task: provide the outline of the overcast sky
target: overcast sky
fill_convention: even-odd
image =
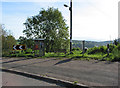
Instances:
[[[118,37],[118,1],[120,0],[73,0],[73,40],[84,40],[101,41],[112,40]],[[70,18],[69,9],[64,7],[63,5],[65,4],[69,5],[70,4],[69,0],[2,0],[2,4],[0,4],[0,8],[2,8],[2,24],[5,24],[5,28],[8,30],[12,30],[11,31],[17,40],[20,37],[18,36],[22,36],[23,34],[22,32],[25,28],[23,24],[26,21],[27,17],[30,17],[38,14],[41,9],[43,8],[48,9],[46,8],[51,7],[58,8],[62,13],[62,14],[66,20],[66,22],[68,25],[69,26],[70,22],[69,24]]]

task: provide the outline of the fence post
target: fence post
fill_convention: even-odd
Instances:
[[[82,41],[82,45],[83,55],[85,52],[85,40]]]

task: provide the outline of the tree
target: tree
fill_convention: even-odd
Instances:
[[[1,26],[0,32],[1,30],[0,38],[0,42],[1,44],[0,45],[2,50],[2,54],[5,55],[9,54],[12,50],[13,45],[17,44],[16,43],[16,42],[15,38],[10,34],[12,33],[9,33],[6,31],[4,26],[0,24]]]
[[[24,24],[26,28],[23,32],[24,34],[25,32],[26,37],[29,38],[34,38],[32,39],[39,38],[43,38],[45,39],[46,51],[54,51],[58,49],[65,49],[66,47],[66,50],[69,46],[69,41],[68,37],[69,37],[68,27],[66,23],[65,24],[65,20],[62,15],[62,14],[59,10],[52,7],[53,8],[48,8],[47,10],[43,9],[38,13],[40,14],[27,18],[26,22]]]
[[[34,45],[34,43],[33,39],[27,39],[26,37],[20,36],[18,40],[19,44],[24,44],[27,48],[31,48],[32,49]]]

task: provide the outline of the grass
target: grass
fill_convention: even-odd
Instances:
[[[58,59],[66,58],[70,58],[74,60],[88,60],[88,61],[92,59],[99,60],[113,61],[114,59],[113,53],[112,55],[111,52],[107,58],[107,54],[98,53],[94,54],[86,54],[88,53],[82,54],[82,51],[73,51],[73,54],[66,53],[68,54],[60,53],[55,53],[53,52],[49,53],[45,53],[45,56],[39,57],[36,58],[60,58]],[[34,57],[35,58],[34,54],[30,53],[27,54],[23,53],[17,53],[15,54],[11,54],[6,56],[9,57]]]
[[[42,56],[42,58],[49,58],[53,57],[60,58],[66,57],[67,56],[63,53],[56,53],[53,52],[49,53],[45,53],[45,56]]]
[[[78,81],[74,81],[73,84],[76,85],[77,85]]]
[[[69,52],[65,54],[66,53],[57,53],[59,52],[55,53],[53,52],[45,53],[45,56],[39,57],[35,57],[38,58],[53,58],[53,57],[61,59],[66,58],[70,58],[74,60],[88,60],[88,61],[92,59],[104,61],[114,61],[112,62],[116,61],[120,61],[120,48],[119,50],[120,46],[120,45],[118,46],[114,46],[116,47],[111,49],[113,50],[108,54],[110,55],[107,55],[106,48],[107,47],[95,47],[92,49],[87,49],[89,50],[85,53],[83,55],[81,50],[75,50],[71,52],[74,54],[69,54]],[[3,56],[8,57],[33,57],[35,58],[34,52],[33,54],[31,49],[29,49],[27,50],[25,51],[27,52],[23,51],[17,51],[14,53],[8,54]],[[101,48],[103,48],[103,50],[101,51]],[[39,50],[38,53],[39,55]],[[105,52],[101,52],[103,51]]]
[[[58,53],[46,53],[44,57],[45,58],[53,57],[60,58],[64,58],[62,57],[67,58],[72,58],[74,60],[88,60],[88,61],[92,59],[96,60],[105,61],[112,61],[112,62],[116,61],[120,61],[120,51],[116,52],[116,50],[113,54],[113,51],[111,54],[110,52],[108,56],[106,53],[99,52],[101,53],[90,54],[84,53],[86,54],[82,54],[82,51],[73,51],[73,54],[71,54],[67,53],[67,54],[62,53],[56,54]]]
[[[68,54],[61,53],[57,54],[59,53],[46,53],[44,57],[43,55],[43,58],[48,58],[52,57],[61,58],[71,58],[75,60],[85,60],[96,59],[98,59],[96,60],[101,59],[107,55],[103,55],[103,56],[100,54],[94,54],[90,55],[86,54],[82,54],[82,51],[73,51],[73,54],[66,53]]]

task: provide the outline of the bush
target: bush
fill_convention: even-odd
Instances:
[[[110,44],[109,46],[110,54],[112,52],[115,47],[114,45]]]
[[[88,49],[87,53],[90,54],[101,53],[99,52],[106,53],[107,51],[107,47],[105,46],[101,46],[99,47],[95,47]]]
[[[119,50],[116,48],[114,48],[112,52],[113,56],[112,62],[113,61],[120,61],[120,50]]]
[[[120,44],[118,44],[117,47],[118,50],[120,50]]]
[[[32,53],[33,52],[32,49],[29,48],[25,51],[27,55],[27,53]]]
[[[88,49],[87,53],[90,54],[94,54],[95,52],[96,50],[97,52],[97,47],[92,48]]]
[[[73,48],[72,51],[76,51],[75,50],[79,51],[81,49],[77,48]]]
[[[107,52],[107,47],[105,46],[101,46],[99,47],[100,51],[101,52],[106,54]]]
[[[15,54],[10,54],[9,57],[17,57],[17,55]]]
[[[26,55],[24,54],[19,54],[16,56],[21,57],[26,57]]]

